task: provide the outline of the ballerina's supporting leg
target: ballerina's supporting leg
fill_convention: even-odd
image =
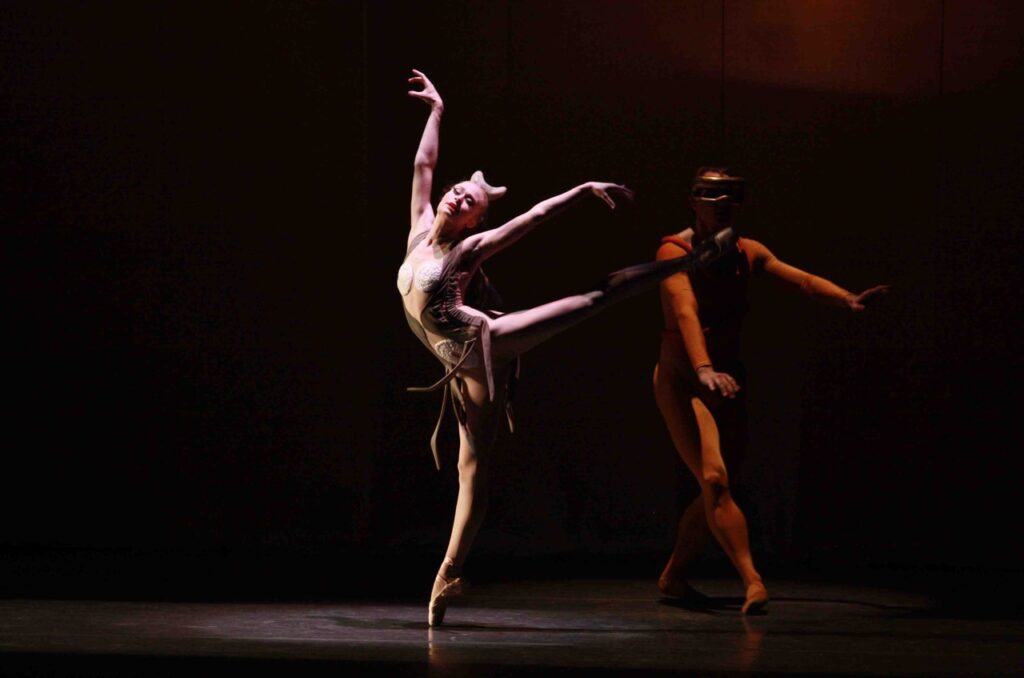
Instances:
[[[461,568],[486,514],[489,496],[489,471],[490,455],[496,435],[497,424],[505,408],[502,394],[494,401],[489,401],[486,384],[464,372],[460,377],[462,398],[466,413],[465,422],[459,424],[460,442],[458,467],[459,487],[451,536],[445,557],[435,579],[428,610],[428,622],[431,627],[442,624],[449,599],[460,594],[462,589]],[[457,382],[453,387],[460,388]]]

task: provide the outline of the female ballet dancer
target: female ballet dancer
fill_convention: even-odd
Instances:
[[[767,603],[768,593],[752,561],[745,518],[730,494],[727,467],[736,465],[746,443],[746,412],[741,386],[745,375],[738,356],[741,324],[747,309],[747,286],[751,276],[766,275],[818,301],[858,312],[890,288],[882,284],[855,295],[824,279],[781,262],[760,242],[740,237],[713,264],[703,270],[683,272],[661,281],[661,300],[664,323],[659,361],[653,374],[656,400],[678,453],[701,487],[701,494],[688,506],[679,520],[675,548],[660,577],[659,588],[667,596],[687,598],[699,595],[685,581],[685,569],[702,547],[710,530],[742,578],[746,593],[742,614],[761,611]],[[721,167],[707,167],[697,170],[689,201],[696,214],[695,226],[663,238],[656,260],[671,261],[725,230],[730,230],[743,196],[744,180]]]
[[[731,232],[724,232],[694,252],[674,260],[642,264],[613,273],[597,289],[506,315],[493,310],[497,296],[480,267],[485,261],[570,204],[591,194],[615,209],[614,195],[630,199],[633,193],[623,185],[590,181],[543,201],[499,227],[484,231],[478,229],[492,200],[500,198],[507,189],[489,185],[479,170],[469,180],[458,182],[441,197],[435,210],[429,201],[438,154],[440,123],[444,107],[440,95],[425,74],[415,69],[409,83],[423,88],[408,93],[429,105],[430,111],[415,158],[411,202],[411,224],[405,257],[396,279],[410,329],[445,367],[445,376],[432,386],[409,390],[420,391],[444,390],[441,413],[431,441],[436,467],[441,468],[437,437],[449,398],[457,417],[460,443],[458,458],[459,489],[452,531],[446,554],[435,579],[428,609],[428,622],[432,626],[442,623],[448,600],[461,592],[460,570],[484,516],[488,499],[488,473],[489,455],[502,411],[508,416],[510,428],[509,389],[518,372],[518,355],[612,304],[649,287],[677,271],[707,265],[730,240]]]

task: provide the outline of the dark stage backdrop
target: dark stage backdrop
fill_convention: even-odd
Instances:
[[[764,285],[754,287],[745,343],[753,442],[732,482],[749,518],[755,554],[769,571],[867,566],[1020,570],[1021,531],[1016,520],[1020,456],[1021,304],[1024,5],[1013,0],[569,2],[304,2],[253,3],[5,2],[0,8],[0,108],[8,387],[0,542],[9,558],[95,553],[279,555],[290,562],[398,563],[367,572],[383,575],[442,555],[457,487],[453,457],[436,473],[427,447],[439,399],[404,392],[438,378],[440,368],[407,329],[393,283],[406,238],[411,164],[427,108],[405,95],[411,67],[428,72],[446,100],[437,186],[480,169],[510,191],[490,215],[496,224],[552,194],[589,179],[623,181],[638,191],[636,203],[611,213],[592,200],[551,221],[487,265],[510,310],[583,289],[609,271],[652,258],[661,236],[691,223],[684,194],[697,165],[732,165],[750,180],[742,227],[783,259],[855,290],[888,281],[896,290],[879,308],[855,318]],[[652,290],[528,353],[516,405],[520,429],[499,441],[492,508],[475,550],[477,565],[571,562],[581,574],[628,562],[653,577],[670,548],[676,511],[697,489],[676,458],[654,405],[650,382],[659,340],[658,296]]]

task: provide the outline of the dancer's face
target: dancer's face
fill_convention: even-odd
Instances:
[[[488,204],[488,197],[482,188],[476,183],[469,181],[465,181],[454,185],[439,201],[436,212],[437,220],[443,220],[443,229],[450,235],[456,235],[464,230],[473,228],[477,226],[486,212]]]

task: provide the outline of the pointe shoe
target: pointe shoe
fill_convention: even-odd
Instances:
[[[746,615],[750,615],[759,613],[763,611],[768,601],[768,594],[766,588],[761,580],[757,580],[749,585],[746,592],[745,601],[741,609],[741,614]]]
[[[694,589],[686,580],[682,579],[671,578],[663,575],[658,582],[659,591],[666,597],[683,599],[691,601],[705,600],[707,596]]]
[[[442,624],[446,611],[450,599],[463,594],[463,579],[458,577],[448,580],[438,575],[435,581],[435,587],[436,593],[433,594],[428,605],[428,624],[431,628]],[[442,585],[438,589],[438,581]]]

